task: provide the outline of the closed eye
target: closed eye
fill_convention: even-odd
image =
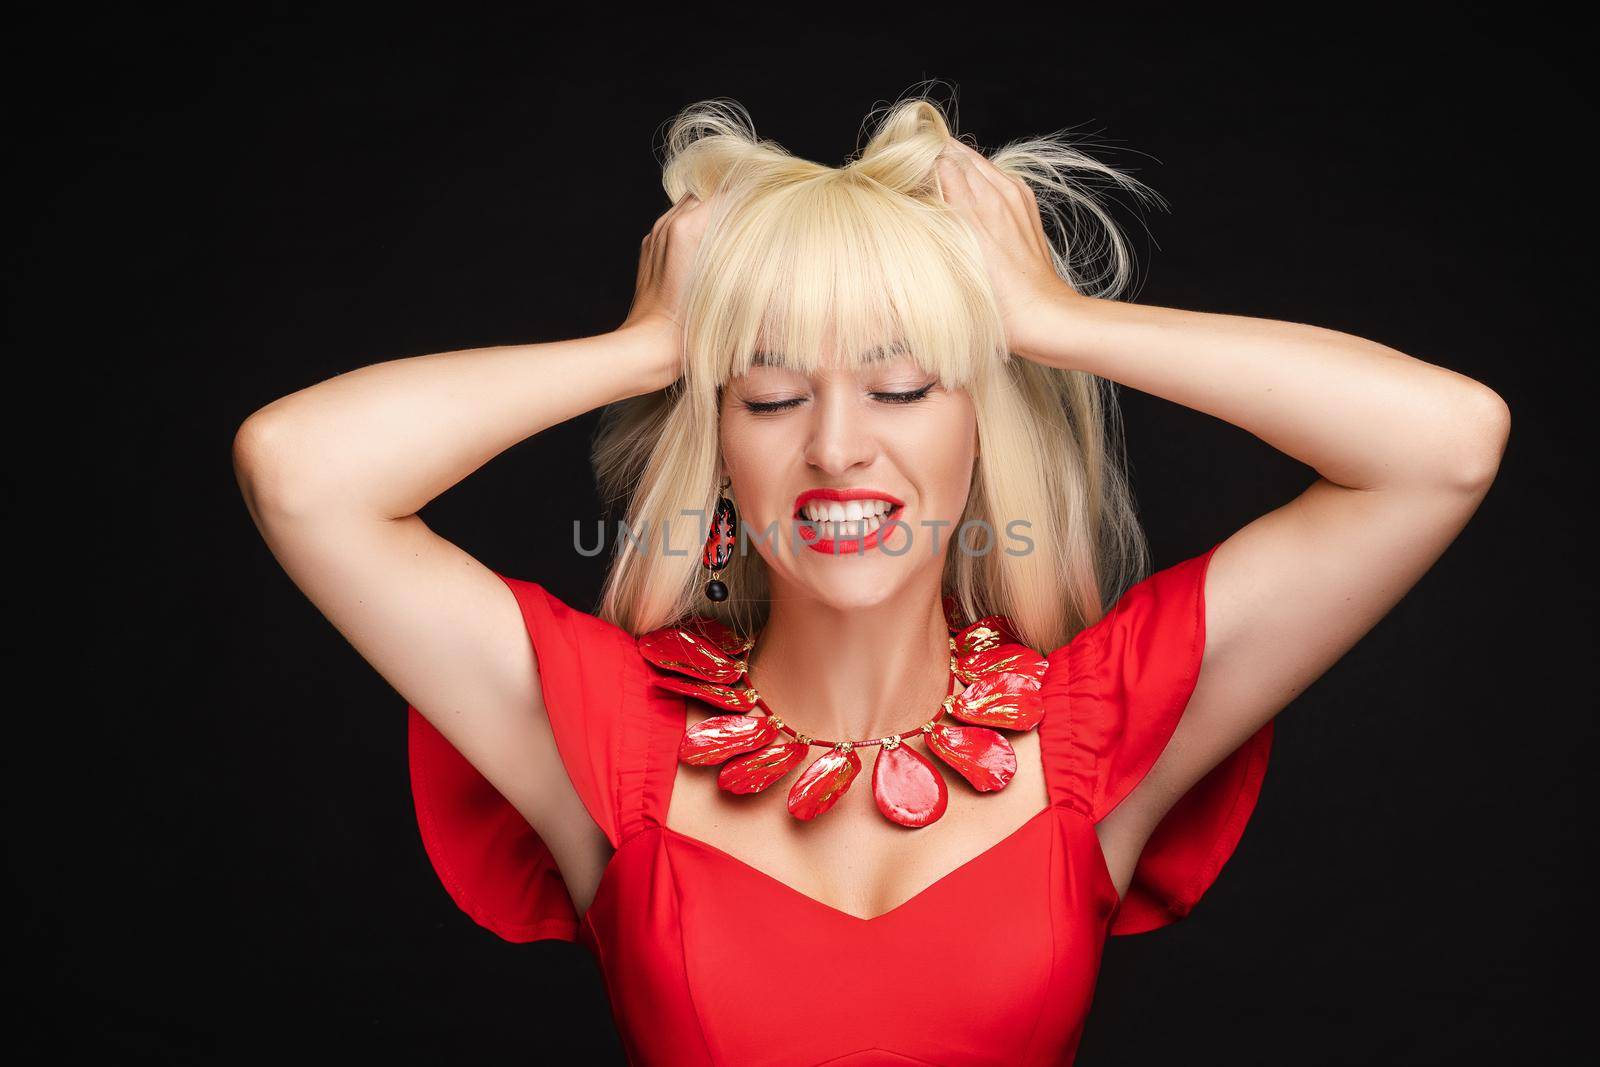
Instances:
[[[908,391],[874,391],[869,394],[873,399],[882,403],[895,404],[909,404],[925,399],[938,383],[935,381],[917,389]],[[804,402],[806,398],[799,397],[773,401],[761,401],[747,400],[743,401],[746,410],[754,414],[770,414],[794,408]]]
[[[767,414],[789,409],[802,403],[804,398],[794,398],[778,401],[743,401],[745,408],[755,414]]]
[[[873,398],[882,402],[902,404],[915,402],[926,398],[938,382],[932,382],[918,389],[904,392],[875,392],[871,394]]]

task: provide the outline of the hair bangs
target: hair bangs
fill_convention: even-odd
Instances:
[[[780,367],[808,375],[823,369],[853,371],[905,355],[949,387],[969,386],[986,362],[1004,355],[1004,334],[978,249],[947,214],[859,175],[846,172],[807,182],[745,204],[726,219],[711,247],[705,248],[689,320],[696,325],[686,339],[686,375],[717,387],[759,365]]]

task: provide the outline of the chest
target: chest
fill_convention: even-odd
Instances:
[[[620,847],[585,921],[631,1061],[642,1064],[861,1064],[1040,1065],[1069,1063],[1090,1004],[1114,897],[1095,858],[1094,829],[1076,811],[1058,805],[1043,807],[1008,834],[895,905],[854,914],[836,907],[845,900],[811,896],[717,847],[657,823]],[[872,872],[883,880],[866,891],[912,887],[874,858]],[[772,850],[775,863],[812,855],[806,851]],[[826,869],[813,885],[851,885]],[[820,862],[851,870],[848,854],[833,861],[825,854]],[[810,870],[776,868],[797,881]]]
[[[1035,732],[1011,734],[1018,770],[1002,790],[981,794],[952,770],[939,769],[948,790],[947,812],[932,825],[913,830],[890,822],[876,809],[871,787],[872,752],[840,802],[816,820],[798,821],[785,808],[792,774],[761,793],[739,796],[718,789],[715,768],[684,765],[675,758],[685,728],[709,714],[687,700],[682,715],[664,719],[636,781],[641,825],[614,853],[583,923],[584,936],[597,955],[630,1062],[645,1064],[861,1064],[909,1063],[1038,1065],[1070,1063],[1086,1016],[1116,900],[1093,827],[1070,800],[1049,715]]]
[[[943,877],[982,858],[1041,816],[1051,801],[1036,731],[1008,735],[1017,755],[1017,772],[1002,790],[982,794],[928,752],[920,739],[909,742],[938,767],[949,794],[945,815],[930,825],[913,829],[892,822],[879,811],[872,790],[872,767],[878,748],[862,749],[862,771],[833,808],[811,821],[797,819],[787,811],[786,798],[797,771],[760,793],[737,795],[718,788],[716,768],[676,763],[664,823],[679,842],[701,845],[833,910],[865,920],[886,913],[935,887]],[[686,726],[707,716],[691,708]],[[815,747],[801,766],[826,751]]]

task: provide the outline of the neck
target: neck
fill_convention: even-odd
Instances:
[[[908,587],[904,596],[861,610],[839,610],[823,605],[799,590],[774,587],[771,613],[750,656],[751,680],[771,709],[793,728],[821,740],[867,740],[894,733],[910,733],[934,715],[950,688],[948,631],[936,575],[932,583]]]

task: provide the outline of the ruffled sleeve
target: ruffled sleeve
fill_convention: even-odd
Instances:
[[[527,942],[542,939],[578,940],[580,922],[552,853],[518,810],[413,706],[407,706],[410,779],[421,838],[433,868],[452,899],[474,921],[510,942]],[[517,599],[538,666],[542,694],[562,763],[584,806],[615,847],[620,842],[618,742],[629,688],[647,686],[647,667],[638,655],[634,638],[620,627],[568,606],[538,584],[497,574]]]
[[[1104,617],[1051,655],[1046,684],[1069,724],[1067,788],[1093,823],[1101,821],[1140,783],[1163,752],[1185,710],[1198,679],[1205,648],[1205,578],[1216,544],[1204,553],[1157,572],[1128,589]],[[1175,803],[1148,840],[1109,933],[1137,934],[1170,924],[1187,915],[1214,881],[1236,847],[1259,798],[1275,726],[1270,720]]]

